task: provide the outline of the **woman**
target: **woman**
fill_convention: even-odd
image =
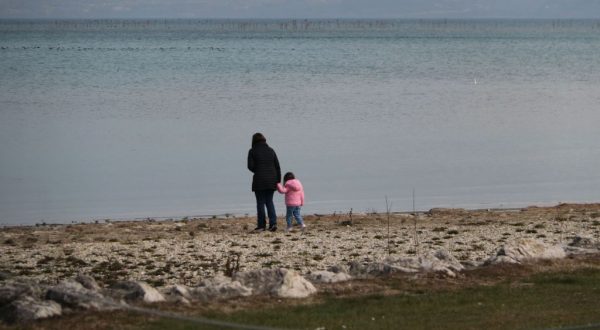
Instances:
[[[254,231],[265,231],[266,227],[265,210],[265,205],[269,219],[269,231],[277,231],[277,222],[276,213],[273,201],[274,192],[277,188],[277,183],[281,182],[281,174],[280,167],[277,156],[274,150],[267,145],[265,137],[260,133],[255,133],[252,138],[252,147],[249,151],[247,165],[248,169],[253,173],[252,190],[255,193],[257,205],[257,226]]]

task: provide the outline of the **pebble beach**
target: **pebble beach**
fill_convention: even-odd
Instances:
[[[51,225],[41,225],[25,227],[5,227],[0,229],[0,272],[18,278],[31,279],[41,283],[53,284],[79,273],[88,274],[104,285],[124,279],[144,281],[160,287],[177,283],[193,286],[202,280],[230,270],[248,271],[266,268],[289,268],[304,274],[354,262],[375,262],[388,257],[413,256],[444,249],[465,265],[478,265],[491,256],[501,245],[523,238],[532,238],[551,245],[565,244],[576,236],[587,237],[597,242],[600,232],[600,204],[562,204],[552,207],[529,207],[521,209],[495,210],[434,209],[414,215],[396,213],[305,215],[307,231],[283,231],[254,233],[255,217],[229,217],[206,219],[182,219],[130,221]]]

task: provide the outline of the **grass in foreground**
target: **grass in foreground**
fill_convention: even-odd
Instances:
[[[507,282],[490,286],[485,286],[438,292],[418,291],[389,296],[378,295],[356,298],[327,298],[324,303],[308,306],[285,307],[239,312],[231,314],[210,313],[207,317],[246,324],[263,325],[282,328],[309,329],[321,328],[330,329],[524,329],[551,328],[600,323],[600,269],[582,269],[571,273],[556,273],[540,274],[514,282]],[[145,329],[198,329],[196,324],[175,322],[171,320],[163,319],[144,325]]]
[[[223,312],[198,306],[182,311],[187,315],[238,323],[288,329],[526,329],[553,328],[600,323],[600,270],[597,260],[574,269],[562,269],[532,274],[522,268],[505,269],[491,281],[486,281],[490,278],[489,270],[466,276],[453,282],[449,279],[417,280],[413,283],[407,276],[375,280],[386,285],[385,294],[372,294],[361,296],[340,298],[333,292],[320,294],[316,304],[304,305],[285,300],[281,302],[274,298],[258,301],[238,302],[244,308],[229,308],[234,312]],[[20,328],[35,329],[163,329],[223,329],[218,327],[197,324],[118,311],[111,313],[81,313],[57,319],[37,322]],[[361,283],[354,282],[346,286],[346,294],[352,294]]]

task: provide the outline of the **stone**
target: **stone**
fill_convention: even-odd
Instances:
[[[576,236],[567,246],[574,247],[588,249],[598,249],[600,246],[600,244],[594,241],[594,239],[589,237]]]
[[[290,270],[286,270],[284,273],[283,282],[281,286],[279,286],[275,292],[276,296],[284,298],[305,298],[317,292],[316,288],[308,281],[303,277],[294,271]]]
[[[350,275],[357,277],[383,276],[399,272],[407,273],[428,272],[435,272],[444,274],[452,277],[456,276],[456,272],[464,271],[464,266],[446,250],[439,250],[431,254],[427,254],[423,256],[415,257],[400,257],[396,258],[392,257],[385,258],[382,262],[375,262],[366,264],[352,263],[350,267]]]
[[[187,298],[180,296],[179,296],[175,298],[174,302],[177,304],[187,305],[191,305],[191,303]]]
[[[349,271],[349,267],[345,265],[332,265],[334,266],[329,266],[327,269],[327,271],[335,273],[348,273]]]
[[[448,251],[443,249],[441,249],[434,252],[433,257],[438,260],[434,266],[434,272],[441,267],[443,272],[447,272],[446,269],[455,272],[460,272],[465,269],[464,265],[457,259]]]
[[[113,288],[124,292],[124,299],[132,301],[142,301],[148,303],[162,302],[166,300],[163,295],[154,288],[144,282],[132,281],[124,281],[118,282],[111,287]]]
[[[238,272],[233,275],[232,280],[238,281],[243,285],[252,289],[254,294],[270,294],[274,286],[281,284],[283,275],[277,272],[277,270],[267,269],[261,269],[257,270],[243,272]]]
[[[234,280],[222,275],[217,275],[217,276],[202,281],[199,286],[189,290],[193,298],[202,301],[209,301],[215,299],[229,299],[242,296],[248,296],[252,295],[253,291],[252,289],[241,284],[240,281]]]
[[[313,283],[334,283],[348,281],[352,279],[352,278],[349,274],[342,272],[337,273],[328,271],[315,271],[307,275],[308,280]]]
[[[457,274],[455,273],[464,270],[464,266],[446,250],[438,250],[431,254],[427,254],[423,256],[415,257],[406,257],[389,260],[389,258],[387,261],[395,271],[408,272],[434,272],[444,274],[453,277]]]
[[[81,273],[76,276],[75,281],[79,283],[85,288],[89,290],[96,291],[100,291],[100,287],[95,280],[95,279],[90,276]]]
[[[28,296],[35,297],[40,296],[41,292],[40,288],[35,284],[31,283],[19,282],[9,282],[11,283],[6,283],[2,286],[0,286],[0,307],[11,303],[21,297],[26,295]]]
[[[507,244],[499,248],[495,254],[484,263],[487,265],[501,263],[521,263],[528,260],[543,259],[558,259],[566,257],[566,253],[564,248],[558,245],[549,245],[537,240],[525,238],[527,239],[521,239],[509,244]]]
[[[55,316],[60,316],[62,313],[62,306],[55,302],[48,300],[39,300],[30,296],[22,296],[15,300],[7,307],[5,307],[0,315],[2,315],[2,319],[8,322],[24,322],[47,318]]]
[[[373,276],[383,276],[391,274],[393,271],[392,267],[388,264],[381,262],[375,262],[364,264],[357,262],[351,262],[349,268],[349,274],[354,277],[363,278]]]
[[[500,256],[496,256],[489,260],[484,263],[484,265],[495,264],[501,263],[512,264],[519,264],[520,262],[516,260],[511,257],[503,255],[498,255]]]
[[[111,310],[117,308],[116,303],[102,295],[101,293],[87,289],[81,284],[73,280],[64,280],[57,285],[48,289],[46,293],[46,299],[54,300],[64,306],[72,308],[104,310]]]
[[[239,272],[234,275],[233,280],[239,281],[243,285],[252,289],[255,294],[265,294],[272,295],[284,298],[305,298],[317,292],[316,288],[308,281],[295,271],[282,268],[276,269],[262,269],[254,271],[244,272]]]
[[[14,276],[10,273],[5,271],[0,271],[0,281],[4,281],[12,278]]]
[[[167,290],[167,294],[173,296],[179,296],[184,298],[189,299],[191,298],[191,294],[189,289],[188,287],[184,285],[176,284],[171,287]]]
[[[187,305],[191,304],[190,300],[193,300],[192,293],[190,288],[184,285],[176,284],[161,291],[161,292],[167,301],[173,303]]]
[[[167,302],[175,303],[179,304],[190,305],[190,301],[192,298],[190,290],[186,285],[176,284],[172,286],[165,289],[161,291]]]
[[[470,270],[472,270],[482,266],[484,262],[480,261],[472,260],[464,260],[466,261],[461,261],[461,263],[465,269]]]

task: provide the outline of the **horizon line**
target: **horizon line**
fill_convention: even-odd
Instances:
[[[502,17],[497,17],[0,17],[0,20],[380,20],[384,21],[401,20],[600,20],[600,17]]]

